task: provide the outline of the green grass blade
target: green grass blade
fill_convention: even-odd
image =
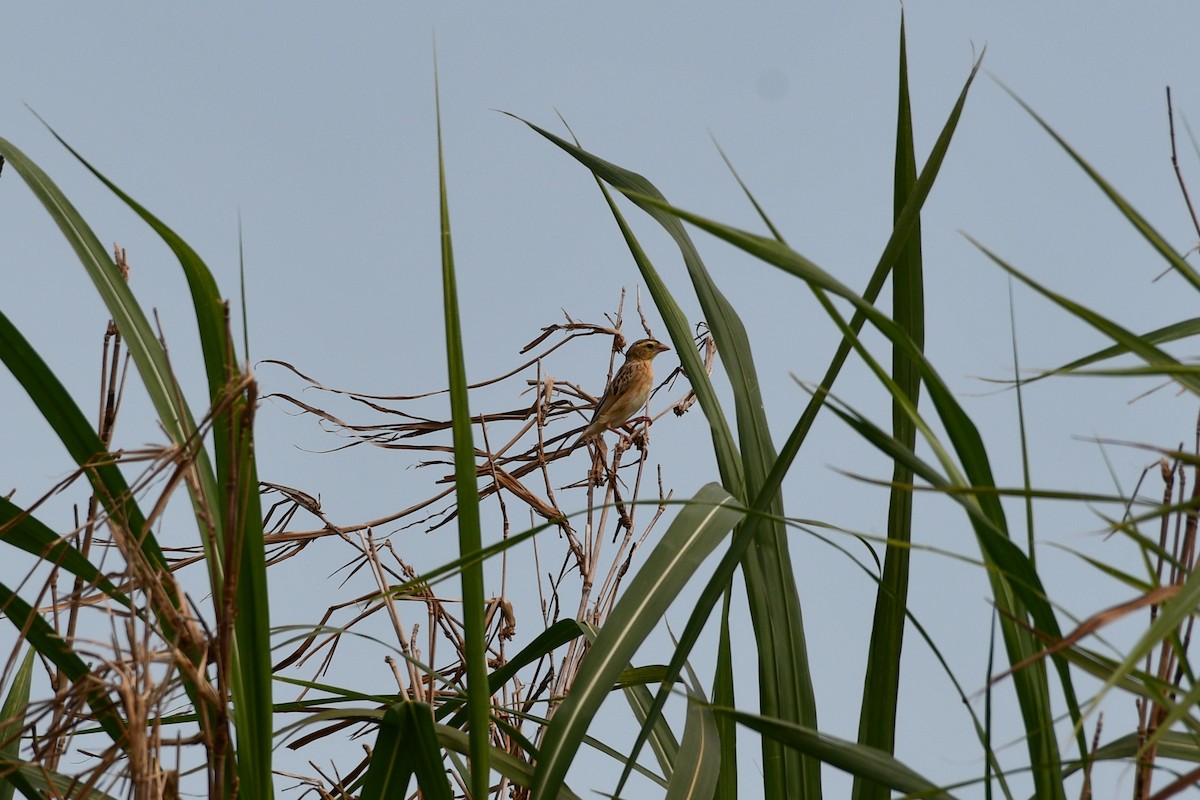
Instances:
[[[482,549],[476,464],[454,267],[441,128],[440,100],[435,69],[435,95],[437,106],[437,142],[439,177],[439,199],[445,334],[452,422],[459,542],[460,554],[474,553]],[[461,574],[468,710],[471,768],[471,794],[479,799],[487,796],[490,781],[489,758],[490,753],[489,730],[490,692],[488,682],[483,565],[478,561],[464,565]]]
[[[716,484],[708,484],[683,508],[625,589],[583,663],[571,691],[553,715],[544,737],[537,765],[533,789],[535,797],[552,796],[563,786],[565,775],[585,735],[591,719],[642,642],[656,628],[672,602],[707,556],[717,547],[742,516],[732,496]]]
[[[1031,383],[1051,376],[1075,372],[1089,365],[1121,356],[1130,352],[1128,348],[1120,344],[1115,344],[1074,360],[1054,369],[1049,370],[1019,382],[1024,383]],[[1138,340],[1152,345],[1176,341],[1200,335],[1200,318],[1193,318],[1165,326],[1142,334],[1135,335]],[[1187,365],[1181,365],[1186,369]]]
[[[1003,512],[995,492],[987,455],[977,430],[933,369],[898,326],[819,267],[778,242],[719,224],[677,208],[669,212],[803,279],[821,291],[829,291],[848,300],[896,346],[903,347],[920,367],[924,381],[965,472],[961,488],[980,487],[983,491],[974,495],[974,499],[967,507],[986,559],[999,559],[997,571],[989,573],[997,603],[1006,613],[1003,627],[1010,663],[1021,663],[1042,647],[1035,637],[1013,622],[1030,614],[1038,628],[1054,637],[1059,627],[1036,574],[1026,558],[1009,540]],[[1053,711],[1044,673],[1035,668],[1019,672],[1017,686],[1018,696],[1029,734],[1028,744],[1037,784],[1047,797],[1059,797],[1063,788],[1054,784],[1059,756],[1053,734]],[[1054,659],[1073,720],[1079,717],[1068,669],[1061,659]],[[905,450],[880,431],[878,443],[888,442],[885,452],[895,457]],[[849,337],[849,328],[829,305],[828,309]],[[642,200],[669,208],[660,201],[647,197]],[[1087,750],[1081,734],[1077,738],[1082,752]],[[847,339],[867,357],[856,339]],[[890,385],[890,379],[879,370],[879,378]],[[903,399],[895,391],[892,397]]]
[[[0,310],[0,358],[36,406],[77,465],[81,468],[109,517],[116,524],[125,526],[133,535],[144,537],[143,553],[151,564],[160,569],[167,570],[166,562],[155,538],[147,529],[145,519],[119,469],[112,461],[98,435],[57,377],[4,313]],[[29,544],[53,535],[51,531],[37,529],[35,523],[26,521],[22,525],[32,539]],[[11,515],[17,508],[6,501],[3,520],[7,523],[16,517]]]
[[[46,174],[21,151],[5,139],[0,138],[0,153],[23,179],[46,209],[80,260],[122,335],[163,426],[174,444],[184,445],[192,441],[196,427],[172,373],[164,350],[151,327],[145,314],[105,249],[78,212]],[[214,475],[201,448],[196,455],[196,466],[202,486],[202,497],[194,497],[193,502],[202,506],[205,501],[212,501],[218,496]],[[219,560],[209,557],[210,569],[220,569]],[[221,581],[215,579],[213,588],[219,588]],[[208,545],[207,537],[201,537],[206,549]],[[217,507],[213,501],[208,509]]]
[[[524,762],[515,758],[505,751],[493,748],[491,755],[492,764],[499,773],[519,785],[528,787],[533,785],[534,771]],[[456,729],[438,724],[436,728],[439,741],[445,750],[461,753],[468,752],[469,744],[467,735]],[[554,797],[558,800],[580,800],[579,796],[572,792],[566,786],[561,786],[555,794],[551,795],[540,794],[533,797]]]
[[[54,564],[107,594],[112,599],[128,607],[130,600],[104,575],[74,547],[35,517],[7,499],[0,496],[0,541],[38,557],[47,563]]]
[[[260,633],[270,629],[261,520],[262,516],[252,442],[253,397],[235,396],[225,412],[212,417],[216,464],[215,473],[202,446],[193,448],[199,493],[192,498],[216,607],[233,614],[234,645],[230,649],[233,704],[237,728],[239,783],[244,790],[266,798],[274,791],[271,773],[270,641]],[[159,342],[131,292],[82,218],[43,172],[2,139],[0,147],[11,148],[19,156],[14,165],[62,229],[96,285],[124,338],[165,430],[175,444],[192,443],[196,427]],[[210,401],[215,405],[225,400],[230,386],[240,378],[228,326],[227,309],[209,269],[187,243],[102,174],[50,128],[62,145],[157,232],[178,258],[191,291],[208,381]],[[225,591],[234,586],[236,601],[225,599]],[[226,564],[237,565],[232,574],[226,574]],[[235,552],[225,552],[230,541]]]
[[[896,719],[900,687],[900,671],[907,606],[913,502],[911,469],[902,461],[894,461],[887,527],[888,543],[882,577],[878,588],[866,666],[857,742],[890,754],[894,752]],[[908,336],[917,351],[924,350],[924,298],[919,217],[893,266],[893,320]],[[898,117],[894,178],[894,213],[897,221],[918,180],[908,82],[903,15],[900,32]],[[909,448],[915,447],[917,427],[903,406],[917,407],[921,382],[919,368],[901,347],[893,348],[893,379],[899,396],[893,399],[893,437]],[[856,776],[852,796],[858,800],[885,800],[890,795],[886,787]]]
[[[408,786],[412,777],[416,775],[422,796],[431,800],[452,800],[453,796],[445,771],[440,746],[434,727],[432,711],[428,705],[423,703],[402,702],[392,705],[384,713],[363,785],[362,800],[404,800],[408,795]]]
[[[52,135],[90,172],[125,203],[162,238],[178,259],[189,287],[197,323],[208,382],[210,399],[215,400],[222,392],[234,374],[230,363],[231,345],[227,332],[227,307],[221,297],[215,280],[211,272],[193,249],[175,232],[105,176],[56,132],[49,124],[42,120]]]
[[[7,140],[0,138],[0,153],[22,178],[49,213],[83,264],[124,338],[168,431],[176,442],[187,441],[195,427],[182,413],[176,402],[178,391],[164,353],[147,319],[106,250],[75,208],[42,170]],[[158,407],[165,402],[166,408]]]
[[[1178,632],[1200,608],[1200,570],[1190,574],[1171,599],[1160,606],[1153,621],[1121,661],[1113,666],[1107,675],[1102,677],[1103,685],[1092,701],[1094,707],[1115,686],[1120,684],[1136,671],[1147,655],[1158,648],[1164,642],[1175,638]],[[1166,717],[1172,722],[1178,721],[1182,715],[1194,709],[1194,697],[1192,703],[1184,703],[1170,712]],[[1192,687],[1190,692],[1200,692],[1200,688]],[[1164,731],[1170,726],[1164,725]]]
[[[757,496],[776,460],[749,341],[742,321],[712,279],[681,221],[654,203],[640,202],[641,195],[663,201],[663,195],[644,177],[599,158],[531,124],[532,128],[577,159],[599,179],[621,190],[666,230],[678,246],[733,390],[737,422],[739,459],[726,449],[728,443],[714,436],[719,469],[727,490],[744,501]],[[764,496],[763,503],[770,511],[753,526],[757,546],[741,561],[759,655],[760,700],[764,713],[816,725],[816,706],[808,663],[801,610],[787,540],[782,524],[783,504],[776,491]],[[766,786],[769,794],[821,796],[819,766],[763,739]],[[626,225],[620,224],[628,242],[632,237]],[[680,334],[668,323],[673,341]],[[676,308],[673,298],[667,308]]]
[[[679,756],[679,743],[664,717],[654,712],[654,696],[645,685],[646,681],[640,681],[635,685],[627,685],[631,673],[627,671],[617,680],[635,717],[640,725],[649,729],[648,741],[664,776],[669,779],[673,776]],[[665,670],[659,668],[655,681],[661,681]]]
[[[683,740],[666,795],[666,800],[691,800],[695,798],[710,798],[714,796],[721,766],[722,747],[715,717],[702,695],[694,689],[689,689]]]
[[[523,668],[546,656],[584,633],[584,627],[576,619],[563,619],[542,632],[516,654],[512,656],[499,668],[489,675],[489,695],[494,694],[512,679]],[[451,727],[461,728],[467,720],[465,709],[459,707],[455,700],[451,699],[440,704],[435,713],[435,718],[442,719],[448,714],[458,708],[457,712],[444,723]]]
[[[714,704],[731,708],[736,707],[735,678],[733,670],[730,628],[730,605],[732,594],[731,590],[727,590],[724,595],[720,620],[720,631],[712,693]],[[727,718],[717,716],[715,720],[720,741],[721,755],[720,761],[721,767],[713,800],[736,800],[738,791],[737,776],[737,739],[736,724]]]
[[[897,791],[935,800],[953,800],[953,796],[886,753],[882,751],[845,740],[802,726],[730,709],[714,707],[713,712],[719,715],[728,716],[740,723],[791,748],[802,751],[823,762],[858,777]]]
[[[960,426],[957,448],[969,464],[965,478],[951,481],[863,417],[831,404],[831,410],[861,435],[892,458],[906,461],[917,475],[937,488],[960,490],[952,494],[968,514],[988,570],[995,605],[1002,612],[1001,625],[1010,665],[1026,662],[1042,649],[1041,642],[1027,629],[1025,621],[1031,617],[1035,625],[1054,639],[1062,635],[1035,570],[1027,557],[1009,538],[1002,513],[996,514],[997,499],[988,491],[962,494],[961,490],[989,486],[983,453],[972,454],[970,443],[962,441],[975,431],[968,421],[943,418],[947,428]],[[1054,711],[1043,661],[1035,661],[1013,675],[1013,683],[1025,725],[1030,761],[1039,798],[1063,798],[1059,775],[1060,761],[1054,729]],[[1069,672],[1061,655],[1054,659],[1073,722],[1080,717]],[[933,381],[926,381],[935,402],[945,402]],[[1078,736],[1081,754],[1086,752],[1086,743]]]
[[[86,681],[90,676],[90,668],[37,611],[7,586],[0,582],[0,614],[10,620],[28,644],[47,660],[53,664],[72,682]],[[126,727],[114,704],[102,689],[93,682],[86,691],[88,702],[101,728],[110,736],[114,743],[123,743],[126,735]]]
[[[1172,268],[1196,289],[1200,289],[1200,275],[1189,265],[1130,203],[1119,193],[1029,105],[1004,84],[1000,83],[1001,88],[1013,98],[1059,145],[1092,180],[1126,218],[1133,225]]]
[[[982,53],[969,74],[919,176],[893,225],[893,229],[862,294],[863,300],[868,304],[874,303],[919,221],[919,215],[944,162],[971,88],[982,62]],[[819,412],[826,393],[830,391],[852,348],[851,341],[845,337],[838,347],[814,395],[802,413],[780,452],[780,456],[763,490],[768,491],[778,487],[806,437]],[[864,310],[857,308],[848,326],[856,337],[868,318]]]
[[[5,774],[29,800],[44,800],[48,798],[71,798],[71,800],[116,800],[114,797],[96,789],[83,790],[78,777],[48,771],[40,764],[28,764],[18,761],[10,761],[0,755],[0,774]]]
[[[20,762],[20,737],[29,704],[35,650],[29,648],[14,675],[0,709],[0,757],[9,763]],[[0,800],[12,800],[18,786],[26,797],[36,797],[36,792],[21,773],[5,774],[6,770],[0,768]]]
[[[1064,296],[1053,291],[1021,272],[977,241],[968,236],[968,240],[996,264],[1026,285],[1107,336],[1127,351],[1142,359],[1149,365],[1167,370],[1180,385],[1194,393],[1200,394],[1200,376],[1188,370],[1176,369],[1182,366],[1176,359],[1150,342],[1103,316]]]
[[[209,567],[214,597],[222,599],[230,579],[235,585],[237,611],[233,625],[236,646],[231,649],[231,666],[237,736],[239,781],[243,789],[265,798],[274,790],[271,773],[272,717],[270,702],[271,668],[269,640],[260,633],[270,627],[261,502],[252,438],[255,397],[235,396],[225,412],[212,416],[216,472],[208,494],[207,506],[221,508],[217,529],[226,528],[225,535],[215,537],[218,558],[209,552]],[[223,404],[230,387],[241,378],[230,328],[229,311],[210,269],[187,242],[104,175],[47,125],[58,141],[162,238],[177,258],[190,290],[208,384],[210,403],[215,407]],[[211,471],[202,453],[197,465],[202,482]],[[234,487],[230,493],[211,493],[216,486]],[[225,564],[237,565],[233,575],[226,575]],[[235,552],[225,552],[225,542],[232,542]]]
[[[1200,744],[1194,735],[1178,731],[1166,731],[1158,741],[1158,755],[1163,758],[1174,759],[1200,764]],[[1138,734],[1130,733],[1107,743],[1098,748],[1095,753],[1095,760],[1126,760],[1137,756],[1142,748],[1142,741]]]
[[[911,195],[907,200],[864,293],[867,302],[873,302],[917,221],[920,210],[939,172],[963,109],[969,91],[981,63],[977,61],[968,77],[919,177]],[[817,392],[804,411],[782,449],[753,505],[753,509],[762,513],[776,493],[807,435],[822,405],[824,396],[831,388],[851,348],[849,341],[843,341],[834,356]],[[754,532],[752,526],[745,537],[735,533],[730,550],[704,589],[680,637],[680,643],[670,665],[671,674],[676,675],[701,632],[713,608],[725,589],[743,554],[752,545]],[[858,310],[850,325],[855,332],[859,331],[867,318],[866,312]],[[660,692],[655,704],[660,708],[665,701],[665,694]]]

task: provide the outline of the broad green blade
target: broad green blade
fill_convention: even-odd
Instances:
[[[11,761],[0,755],[0,774],[4,774],[29,800],[44,800],[48,798],[69,798],[73,800],[116,800],[114,797],[96,789],[83,790],[78,777],[48,771],[40,764],[28,764],[18,761]]]
[[[953,796],[940,787],[882,751],[845,740],[798,725],[730,709],[713,707],[713,712],[719,715],[729,716],[742,724],[791,748],[797,749],[850,774],[890,788],[895,791],[916,795],[931,800],[953,800]]]
[[[750,524],[756,545],[741,560],[759,654],[760,703],[764,713],[816,725],[816,705],[809,670],[801,610],[787,539],[781,522],[783,506],[777,490],[760,492],[772,467],[777,463],[748,337],[740,317],[716,285],[681,222],[657,204],[640,201],[642,196],[663,201],[663,195],[644,177],[599,158],[532,124],[532,128],[577,159],[599,180],[620,189],[666,230],[678,247],[729,378],[734,397],[738,434],[738,456],[733,455],[723,419],[707,407],[705,412],[713,431],[718,467],[727,490],[744,502],[759,496],[767,513]],[[772,794],[803,795],[816,800],[821,794],[819,766],[763,739],[766,792]],[[690,328],[679,330],[676,301],[654,290],[659,279],[614,205],[608,201],[679,351],[692,348]],[[686,370],[703,384],[702,371],[693,373],[687,357],[682,358]],[[685,630],[684,650],[691,647]]]
[[[647,739],[665,777],[671,780],[678,761],[680,745],[663,715],[654,713],[654,696],[646,686],[646,680],[639,680],[636,685],[627,685],[631,676],[627,670],[618,680],[628,703],[639,724],[648,727],[649,735]],[[661,681],[664,670],[659,668],[654,682]]]
[[[265,799],[273,793],[270,639],[260,633],[270,629],[270,622],[261,501],[253,441],[254,395],[234,397],[226,412],[212,416],[217,486],[233,486],[233,492],[217,494],[216,500],[224,520],[229,520],[235,528],[226,534],[238,552],[225,552],[224,540],[217,541],[217,553],[239,566],[236,582],[237,612],[233,622],[236,645],[232,650],[234,709],[237,727],[239,785]],[[134,211],[161,237],[175,255],[187,280],[193,302],[208,381],[210,402],[216,407],[224,404],[229,387],[241,379],[229,325],[228,304],[222,299],[212,273],[196,252],[173,230],[115,185],[59,137],[61,141],[89,170]],[[213,586],[214,596],[223,595],[224,586]],[[224,571],[210,569],[210,576],[223,575]]]
[[[887,527],[888,544],[877,595],[867,657],[857,742],[890,754],[894,752],[896,716],[899,700],[901,656],[906,623],[913,500],[912,490],[913,472],[902,460],[894,461]],[[919,217],[893,266],[893,318],[919,352],[924,350],[924,298]],[[898,116],[894,177],[894,215],[896,223],[917,183],[917,172],[908,81],[904,22],[902,14],[900,31]],[[893,399],[892,432],[897,441],[909,448],[915,447],[917,428],[904,406],[917,407],[920,388],[920,370],[903,348],[893,348],[892,377],[900,397]],[[857,800],[886,800],[890,794],[884,785],[866,782],[861,775],[855,777],[852,796]]]
[[[1150,366],[1161,369],[1183,387],[1194,393],[1200,394],[1200,374],[1186,368],[1177,360],[1145,338],[1141,337],[1100,314],[1050,289],[1017,269],[968,235],[967,239],[996,264],[1026,285],[1107,336],[1127,351],[1142,359]]]
[[[28,709],[35,652],[33,648],[28,648],[20,665],[16,671],[0,708],[0,756],[6,763],[20,763],[20,737]],[[20,788],[24,796],[37,798],[36,790],[20,772],[5,774],[9,771],[0,765],[0,800],[12,800],[16,789]]]
[[[713,798],[721,768],[722,747],[715,717],[702,694],[693,688],[689,688],[687,712],[683,739],[676,764],[669,783],[666,800],[688,800]]]
[[[733,669],[732,648],[730,634],[730,605],[733,591],[726,590],[722,604],[717,657],[712,693],[714,704],[726,707],[736,707],[735,676]],[[717,716],[715,720],[720,742],[720,771],[713,800],[736,800],[738,793],[737,739],[736,724],[730,719]]]
[[[872,302],[882,288],[894,262],[917,222],[919,212],[939,172],[966,101],[967,95],[980,66],[978,60],[967,79],[912,192],[903,209],[864,293],[867,302]],[[830,390],[851,348],[849,342],[844,341],[833,358],[818,391],[801,416],[783,448],[755,501],[753,508],[760,513],[768,508],[808,433],[823,402],[824,394]],[[676,675],[707,622],[709,614],[725,590],[744,553],[755,541],[752,527],[744,537],[735,533],[728,556],[724,558],[702,593],[683,633],[669,669],[671,675]],[[866,319],[865,312],[857,311],[850,325],[854,331],[860,330]],[[665,694],[661,691],[656,699],[657,709],[665,702]],[[660,310],[669,327],[672,319],[660,304]],[[717,448],[723,444],[718,437],[714,437]],[[557,138],[538,130],[553,141]],[[647,734],[643,729],[639,741]],[[709,414],[710,425],[714,418]],[[671,210],[663,203],[664,210]]]
[[[62,672],[72,682],[84,681],[90,677],[90,668],[37,611],[7,586],[0,582],[0,615],[8,618],[30,646]],[[113,702],[95,682],[90,682],[85,695],[99,725],[111,738],[113,742],[119,744],[125,742],[126,726]]]
[[[661,206],[674,215],[806,281],[815,288],[826,309],[864,359],[869,356],[822,292],[829,292],[847,300],[898,348],[903,348],[919,369],[962,467],[962,475],[934,438],[925,440],[938,451],[943,467],[954,474],[954,481],[960,490],[981,489],[965,504],[986,560],[995,561],[999,569],[989,572],[996,603],[1005,614],[1002,626],[1011,665],[1024,662],[1043,647],[1026,628],[1015,623],[1030,614],[1036,627],[1052,637],[1059,635],[1057,621],[1036,573],[1023,553],[1009,541],[1003,509],[996,494],[987,454],[977,430],[938,375],[900,327],[811,261],[776,241],[723,225],[644,196],[641,201]],[[1025,721],[1035,780],[1046,798],[1061,797],[1062,786],[1056,780],[1059,758],[1053,730],[1054,712],[1041,662],[1015,676],[1018,698]],[[1073,721],[1079,717],[1068,667],[1058,657],[1054,660]],[[881,431],[873,433],[875,443],[893,457],[903,456],[907,450]],[[877,377],[888,386],[894,399],[904,401],[886,374],[876,368]],[[1086,751],[1086,743],[1081,734],[1077,738],[1081,753]],[[860,430],[875,430],[868,422]]]
[[[74,547],[35,517],[5,498],[0,497],[0,540],[42,559],[47,563],[54,564],[107,594],[112,599],[128,607],[130,603],[129,598],[120,593],[116,586]]]
[[[533,789],[535,797],[554,796],[564,784],[565,775],[597,710],[640,645],[656,627],[682,588],[687,585],[703,561],[721,542],[743,514],[731,496],[716,484],[707,484],[680,512],[626,588],[584,660],[571,691],[555,712],[546,731],[539,756]]]
[[[239,781],[242,789],[266,798],[274,791],[271,770],[272,724],[270,702],[271,664],[268,638],[261,635],[270,625],[259,487],[252,441],[253,397],[234,397],[226,412],[212,417],[216,469],[215,486],[233,486],[232,492],[209,497],[220,508],[221,520],[229,520],[236,528],[216,540],[216,552],[239,567],[236,578],[237,612],[234,621],[235,647],[231,649],[234,710],[237,727]],[[94,175],[146,222],[173,251],[187,280],[193,303],[208,383],[210,403],[215,407],[223,404],[231,384],[241,379],[230,330],[228,304],[222,299],[211,271],[191,246],[165,224],[107,178],[47,125],[53,135]],[[209,567],[211,581],[224,574],[224,560]],[[213,596],[222,598],[225,587],[214,583]],[[238,553],[225,553],[225,541],[233,542]]]
[[[972,492],[976,486],[988,489],[990,476],[982,449],[974,450],[969,438],[976,433],[966,416],[958,417],[934,379],[927,379],[926,383],[967,469],[966,476],[948,479],[860,415],[829,402],[832,411],[874,445],[894,459],[906,462],[920,478],[947,492],[965,509],[977,536],[993,592],[993,601],[1002,614],[1001,625],[1010,665],[1028,664],[1011,676],[1024,720],[1034,780],[1041,798],[1062,798],[1062,784],[1058,776],[1060,761],[1054,729],[1055,712],[1043,662],[1034,658],[1043,648],[1040,640],[1030,632],[1028,618],[1051,638],[1061,638],[1058,625],[1035,570],[1024,553],[1009,538],[1002,512],[997,512],[998,501],[992,492]],[[1062,656],[1053,657],[1073,721],[1080,718],[1070,674]],[[1081,754],[1086,752],[1086,743],[1078,736]]]
[[[71,243],[120,329],[163,426],[173,442],[192,451],[199,490],[191,495],[216,608],[238,608],[233,627],[235,643],[229,650],[234,713],[239,733],[237,766],[241,788],[264,798],[272,796],[269,640],[260,633],[269,629],[260,501],[252,444],[253,400],[240,395],[212,419],[216,462],[215,474],[205,449],[196,440],[197,428],[172,372],[163,348],[122,277],[80,215],[42,171],[6,141],[0,139],[0,149],[13,163]],[[220,297],[210,271],[182,239],[102,175],[51,129],[60,142],[157,232],[177,255],[191,289],[213,406],[224,402],[230,385],[240,379],[228,330],[227,308]],[[225,603],[224,593],[229,585],[236,586],[236,603]],[[237,575],[226,577],[226,562],[237,565]],[[230,541],[237,552],[225,552]],[[228,521],[235,530],[222,530]]]
[[[150,531],[126,481],[94,429],[57,377],[4,313],[0,310],[0,359],[24,389],[90,483],[93,491],[114,524],[123,525],[134,535],[144,538],[142,552],[150,564],[165,571],[167,564],[156,539]],[[54,533],[39,528],[27,518],[20,525],[27,533],[11,542],[19,546],[22,541],[33,544]],[[5,500],[0,520],[6,523],[20,516],[18,508]],[[63,557],[85,573],[89,570],[76,560]],[[171,598],[178,607],[182,607],[180,598]],[[56,548],[56,555],[63,555],[60,548]],[[168,585],[166,591],[171,592],[174,586]]]
[[[434,727],[432,709],[425,703],[401,702],[393,705],[384,713],[363,785],[362,800],[404,800],[408,795],[408,786],[411,778],[416,775],[420,792],[429,800],[452,800],[453,796],[443,763],[443,757]]]
[[[144,312],[105,249],[79,213],[43,171],[7,140],[0,138],[0,153],[16,170],[48,212],[80,260],[121,333],[158,415],[160,422],[173,443],[180,446],[193,447],[196,427],[173,375],[163,347],[154,333]],[[218,527],[221,521],[214,516],[218,494],[215,477],[203,448],[196,448],[195,463],[201,488],[199,495],[192,498],[198,513]],[[210,571],[222,569],[220,561],[207,552],[210,537],[201,535]],[[224,581],[218,575],[209,579],[215,591],[219,591]],[[212,539],[218,542],[224,541],[218,529]]]
[[[489,675],[489,695],[495,694],[506,684],[524,667],[541,659],[584,633],[584,627],[576,619],[563,619],[542,632],[503,665]],[[453,699],[449,699],[440,704],[435,712],[435,718],[440,720],[458,708],[457,712],[444,723],[451,727],[460,728],[466,723],[466,710],[460,707],[462,703]]]
[[[476,463],[457,295],[455,268],[452,249],[441,127],[440,103],[435,66],[435,92],[439,178],[439,198],[445,335],[452,423],[459,547],[460,556],[477,552],[482,548]],[[464,564],[461,573],[466,673],[467,710],[469,722],[471,794],[478,798],[486,798],[490,782],[490,759],[489,720],[491,704],[488,679],[483,566],[480,561]]]
[[[1158,741],[1158,756],[1167,759],[1174,759],[1200,764],[1200,744],[1195,735],[1179,731],[1166,731]],[[1138,733],[1131,733],[1120,737],[1098,748],[1094,754],[1095,760],[1126,760],[1137,756],[1143,747]]]
[[[1001,87],[1044,129],[1091,179],[1127,219],[1143,236],[1176,273],[1182,277],[1196,289],[1200,289],[1200,276],[1150,224],[1139,212],[1086,161],[1029,105],[1001,82]]]
[[[493,748],[491,754],[491,762],[494,769],[518,785],[528,787],[532,785],[534,780],[534,771],[526,763],[515,758],[503,750]],[[469,745],[467,735],[458,730],[437,724],[436,729],[439,741],[445,750],[461,753],[468,753]],[[563,785],[552,795],[535,793],[534,797],[553,797],[557,800],[580,800],[579,796]]]

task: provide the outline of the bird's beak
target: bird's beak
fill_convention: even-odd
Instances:
[[[656,344],[656,352],[659,353],[668,351],[672,348],[660,342]]]

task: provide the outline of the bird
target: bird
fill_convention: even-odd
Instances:
[[[654,377],[652,361],[660,353],[670,350],[668,346],[652,338],[646,338],[634,342],[627,348],[625,361],[614,376],[598,402],[591,420],[571,449],[572,450],[608,429],[615,430],[646,405],[653,385]]]

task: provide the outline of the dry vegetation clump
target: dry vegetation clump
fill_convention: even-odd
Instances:
[[[586,629],[601,627],[639,550],[672,500],[660,465],[650,465],[650,425],[630,422],[611,442],[571,448],[596,403],[597,375],[553,377],[550,367],[572,362],[569,352],[588,336],[612,340],[609,377],[625,344],[621,307],[605,325],[568,320],[548,326],[521,351],[524,360],[516,367],[471,389],[527,398],[528,403],[475,414],[480,498],[494,498],[498,534],[489,563],[499,587],[487,604],[489,669],[505,680],[494,693],[492,740],[496,746],[525,763],[557,701],[568,692],[587,648]],[[89,665],[89,674],[72,676],[44,661],[52,698],[33,705],[16,735],[29,737],[34,761],[50,773],[70,773],[82,763],[72,784],[59,787],[64,797],[82,797],[93,791],[138,798],[171,797],[203,777],[210,796],[219,796],[233,734],[224,667],[233,643],[229,619],[238,609],[214,605],[203,589],[194,597],[183,587],[206,585],[186,575],[208,560],[200,543],[163,549],[162,567],[144,557],[137,535],[92,497],[66,540],[103,569],[114,590],[107,591],[37,560],[22,586],[41,580],[38,605],[49,629]],[[316,551],[308,547],[321,540],[350,550],[337,570],[344,588],[355,577],[368,576],[369,589],[330,603],[322,617],[291,638],[272,672],[300,688],[276,709],[302,719],[287,744],[294,751],[336,737],[348,742],[375,731],[376,719],[345,711],[347,699],[410,700],[430,704],[440,720],[460,727],[465,663],[461,601],[444,593],[456,565],[444,567],[393,534],[412,528],[436,532],[455,520],[452,487],[381,518],[344,524],[328,517],[315,493],[263,480],[265,546],[269,568]],[[273,361],[301,377],[310,388],[377,416],[373,422],[350,421],[287,393],[267,396],[318,420],[341,440],[336,449],[365,445],[415,454],[422,470],[450,469],[447,420],[413,415],[408,407],[439,394],[380,396],[327,388],[285,362]],[[104,338],[98,431],[114,465],[141,468],[130,495],[154,510],[146,524],[161,527],[174,491],[188,482],[195,451],[168,446],[130,450],[112,446],[129,364],[117,327],[110,323]],[[347,768],[329,759],[309,760],[310,773],[279,772],[320,797],[349,796],[369,763],[369,754]],[[341,694],[324,681],[337,671],[340,657],[368,676],[376,663],[395,680],[392,688],[345,687]],[[695,401],[689,389],[668,403],[661,399],[683,373],[675,368],[655,386],[656,419],[685,413]],[[533,619],[535,630],[521,632],[524,642],[548,635],[559,640],[536,654],[513,653],[519,627]],[[87,470],[78,471],[29,508],[30,513],[76,486]],[[712,338],[703,329],[695,340],[710,371],[716,354]],[[108,720],[121,720],[119,743],[96,733]],[[505,779],[495,786],[495,796],[521,797],[524,790]],[[6,685],[22,650],[18,645],[6,666]],[[377,656],[364,655],[363,639],[374,639]],[[449,472],[432,478],[435,487],[454,481]],[[521,531],[547,528],[557,532],[525,537]]]
[[[622,301],[615,316],[603,325],[572,320],[547,326],[521,350],[524,361],[501,375],[470,386],[473,391],[490,390],[492,396],[529,398],[521,405],[474,413],[480,499],[494,498],[498,540],[484,544],[495,548],[498,589],[487,605],[489,668],[507,676],[495,694],[493,744],[528,763],[528,749],[517,740],[539,741],[541,724],[569,689],[587,648],[587,636],[564,636],[565,647],[514,665],[511,647],[519,625],[534,617],[535,632],[526,641],[566,620],[599,628],[617,600],[623,577],[666,510],[673,493],[665,487],[661,465],[650,467],[650,426],[630,422],[610,446],[601,443],[576,450],[571,446],[586,425],[597,399],[575,375],[559,378],[550,371],[565,363],[585,363],[569,353],[586,336],[611,338],[610,379],[627,339],[622,330]],[[411,407],[443,392],[386,396],[330,388],[285,362],[273,361],[301,378],[309,389],[369,410],[377,419],[357,422],[288,393],[269,396],[318,420],[343,441],[336,449],[369,446],[416,454],[420,469],[447,470],[431,482],[448,487],[385,517],[339,526],[325,518],[313,496],[272,484],[268,489],[283,496],[272,510],[270,541],[288,545],[287,558],[318,538],[335,536],[352,549],[341,571],[349,576],[362,570],[371,577],[372,591],[329,606],[316,628],[275,666],[279,669],[317,663],[309,678],[315,682],[332,667],[341,638],[381,616],[402,657],[388,658],[400,697],[449,710],[459,708],[466,666],[459,601],[439,593],[436,584],[450,573],[424,574],[395,538],[379,531],[419,528],[436,533],[456,518],[448,419],[419,415]],[[651,405],[658,409],[653,419],[684,414],[696,400],[689,389],[669,404],[657,398],[683,374],[677,368],[658,381]],[[288,747],[299,748],[345,729],[369,730],[350,720],[339,720],[298,737]],[[543,534],[509,552],[515,531],[554,528],[558,536]],[[288,530],[300,509],[319,516],[322,528]],[[695,339],[710,370],[716,356],[712,338],[703,330]],[[366,759],[341,780],[353,780],[366,766]],[[588,465],[582,478],[569,476],[582,462]],[[305,703],[306,713],[320,710],[319,704]]]

